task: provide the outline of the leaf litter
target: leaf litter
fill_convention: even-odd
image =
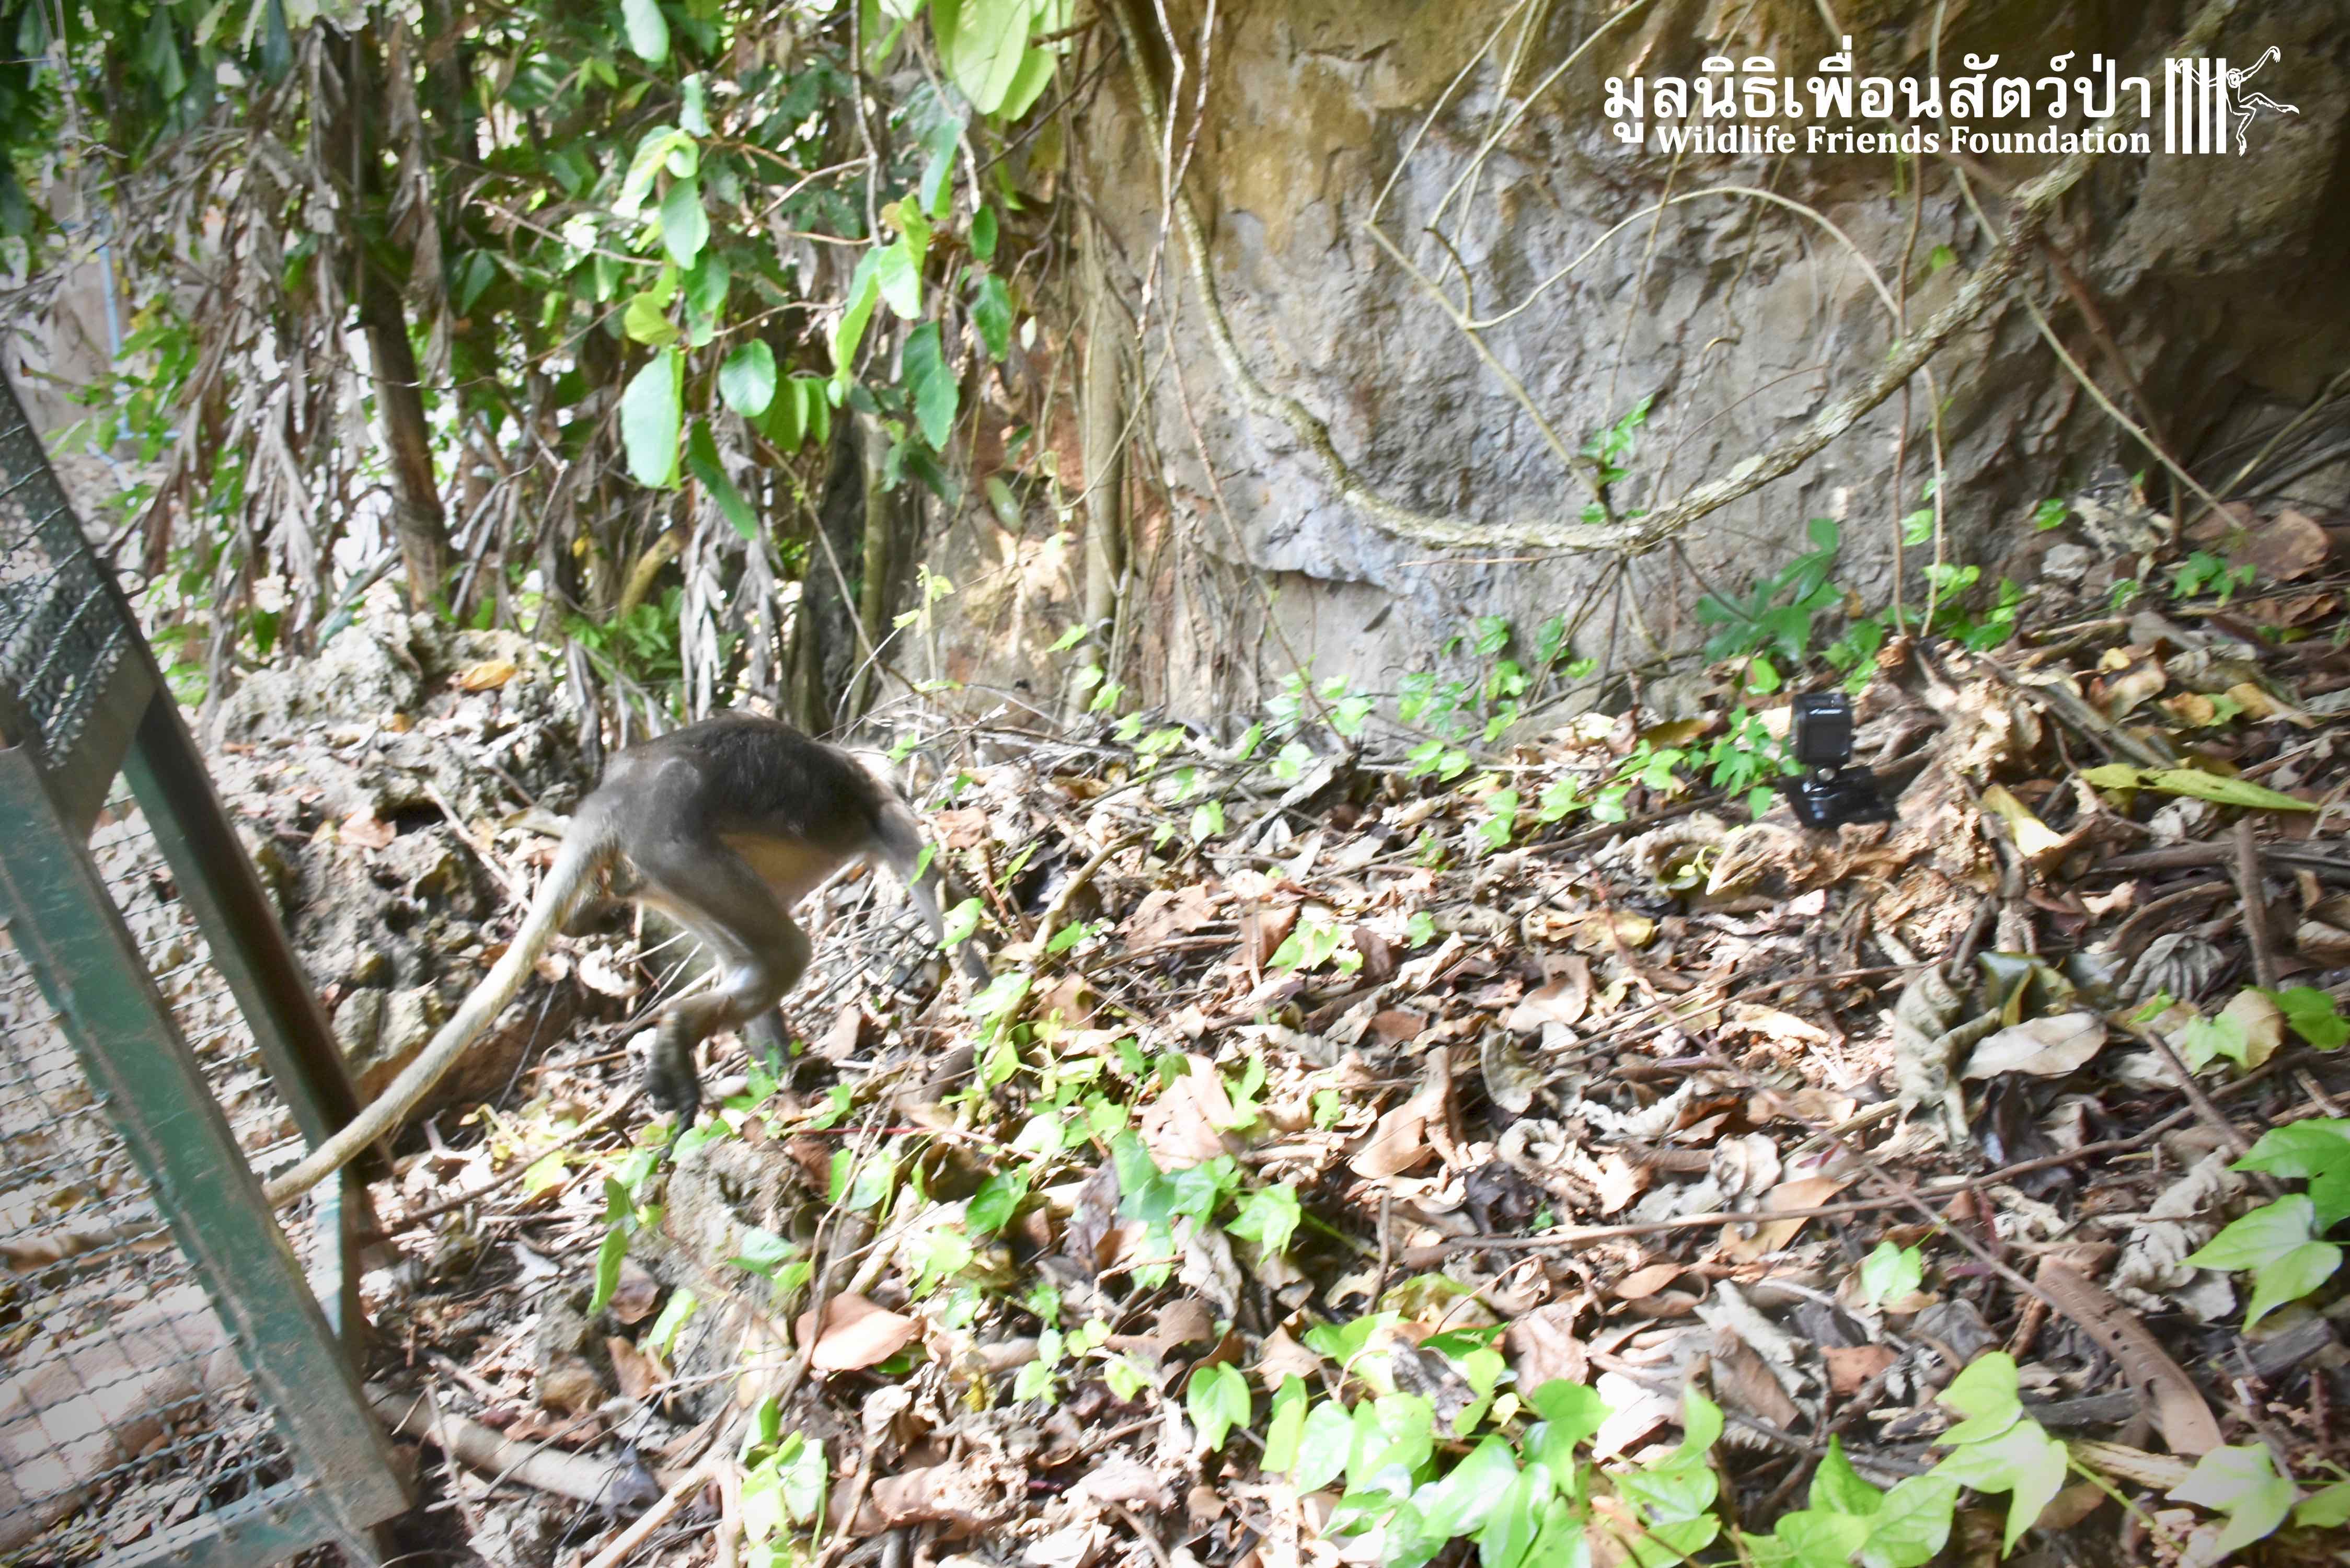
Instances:
[[[417,1227],[447,1161],[413,1156],[383,1215],[409,1262],[369,1280],[389,1338],[430,1348],[437,1397],[472,1420],[661,1477],[668,1511],[625,1561],[1170,1564],[1779,1563],[1986,1561],[2026,1538],[2118,1541],[2126,1561],[2204,1563],[2350,1518],[2336,1222],[2348,1214],[2350,857],[2343,829],[2350,672],[2331,600],[2286,640],[2258,636],[2252,607],[2164,606],[1977,651],[1890,648],[1857,697],[1860,754],[1899,801],[1895,824],[1814,834],[1668,777],[1627,791],[1617,822],[1523,809],[1555,788],[1591,801],[1643,741],[1636,721],[1578,721],[1493,754],[1490,774],[1443,781],[1371,743],[1301,725],[1287,776],[1267,776],[1207,736],[987,739],[931,830],[998,950],[997,983],[971,997],[914,973],[894,890],[858,877],[822,895],[818,961],[786,1014],[815,1048],[785,1077],[737,1070],[713,1118],[666,1146],[631,1116],[584,1141],[562,1181],[511,1186]],[[637,1519],[450,1471],[441,1480],[491,1561],[596,1563]],[[538,1105],[599,1103],[634,1069],[612,1046],[537,1085]],[[526,1125],[497,1164],[531,1158]]]

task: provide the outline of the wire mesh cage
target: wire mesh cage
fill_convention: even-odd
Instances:
[[[321,1189],[318,1222],[281,1230],[260,1187],[356,1108],[321,1018],[123,600],[88,545],[12,391],[0,383],[0,1563],[262,1563],[327,1540],[364,1562],[374,1556],[367,1528],[406,1501],[334,1324],[350,1325],[344,1185]]]
[[[177,1251],[148,1183],[90,1087],[78,1059],[22,954],[0,943],[0,1252],[10,1271],[0,1322],[0,1560],[76,1563],[203,1528],[203,1516],[287,1475],[284,1452],[227,1344],[226,1331],[188,1260]],[[113,898],[129,923],[192,1043],[208,1028],[220,1049],[207,1078],[244,1076],[234,1013],[190,922],[170,898],[152,839],[120,802],[109,805],[96,850]],[[292,1125],[279,1104],[245,1118],[257,1136],[282,1144]]]

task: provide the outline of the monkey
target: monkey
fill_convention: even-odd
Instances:
[[[287,1204],[399,1124],[509,1002],[548,943],[608,872],[616,896],[670,917],[702,942],[717,970],[716,984],[671,1002],[659,1013],[642,1085],[652,1103],[689,1126],[701,1102],[694,1048],[710,1034],[731,1028],[778,1029],[774,1010],[806,969],[812,946],[790,913],[802,896],[857,860],[883,859],[906,885],[935,942],[945,940],[939,867],[923,865],[920,825],[896,792],[848,754],[771,718],[733,711],[638,743],[614,755],[599,784],[575,813],[555,860],[510,946],[417,1058],[351,1122],[266,1188],[273,1207]],[[965,940],[958,957],[975,984],[992,978],[975,942]]]

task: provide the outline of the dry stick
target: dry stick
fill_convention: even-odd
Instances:
[[[2250,947],[2256,983],[2264,990],[2274,991],[2278,984],[2277,964],[2271,936],[2266,899],[2263,889],[2261,857],[2252,817],[2248,814],[2240,818],[2234,828],[2235,878],[2241,904],[2243,932]]]
[[[468,1467],[589,1505],[609,1504],[620,1467],[575,1455],[538,1450],[476,1422],[441,1410],[438,1400],[370,1385],[366,1391],[371,1406],[391,1433],[427,1440]]]
[[[1900,345],[1866,385],[1821,409],[1794,436],[1737,464],[1728,473],[1688,491],[1679,501],[1630,523],[1591,524],[1547,519],[1472,522],[1409,509],[1376,490],[1334,447],[1326,424],[1294,398],[1274,393],[1260,381],[1240,354],[1214,282],[1203,225],[1187,192],[1175,193],[1178,227],[1209,326],[1211,348],[1248,410],[1283,423],[1319,460],[1339,498],[1359,508],[1376,526],[1396,536],[1445,548],[1480,548],[1520,545],[1561,550],[1645,553],[1709,514],[1797,469],[1905,385],[1948,341],[2005,296],[2057,202],[2085,175],[2106,148],[2126,140],[2116,135],[2085,137],[2083,148],[2018,191],[2016,213],[2006,233],[1950,304]],[[1120,0],[1109,6],[1120,32],[1141,115],[1154,142],[1163,138],[1162,116],[1136,29]],[[2168,55],[2199,56],[2206,52],[2241,0],[2210,0]],[[2095,129],[2118,131],[2123,121],[2118,108]]]
[[[723,1449],[706,1457],[677,1480],[665,1493],[609,1542],[605,1549],[583,1564],[581,1568],[616,1568],[672,1515],[685,1501],[720,1473],[724,1453]]]
[[[2144,1044],[2150,1045],[2165,1061],[2177,1079],[2199,1118],[2216,1134],[2238,1159],[2250,1153],[2251,1144],[2217,1106],[2196,1080],[2192,1072],[2159,1032],[2127,1023],[2125,1027]]]

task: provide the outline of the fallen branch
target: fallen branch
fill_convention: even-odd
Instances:
[[[444,1412],[428,1394],[400,1392],[370,1383],[366,1390],[371,1406],[391,1433],[427,1441],[473,1469],[587,1504],[611,1507],[626,1501],[642,1473],[635,1463],[596,1459],[516,1441],[482,1424]],[[675,1483],[676,1476],[655,1472],[656,1482]]]

